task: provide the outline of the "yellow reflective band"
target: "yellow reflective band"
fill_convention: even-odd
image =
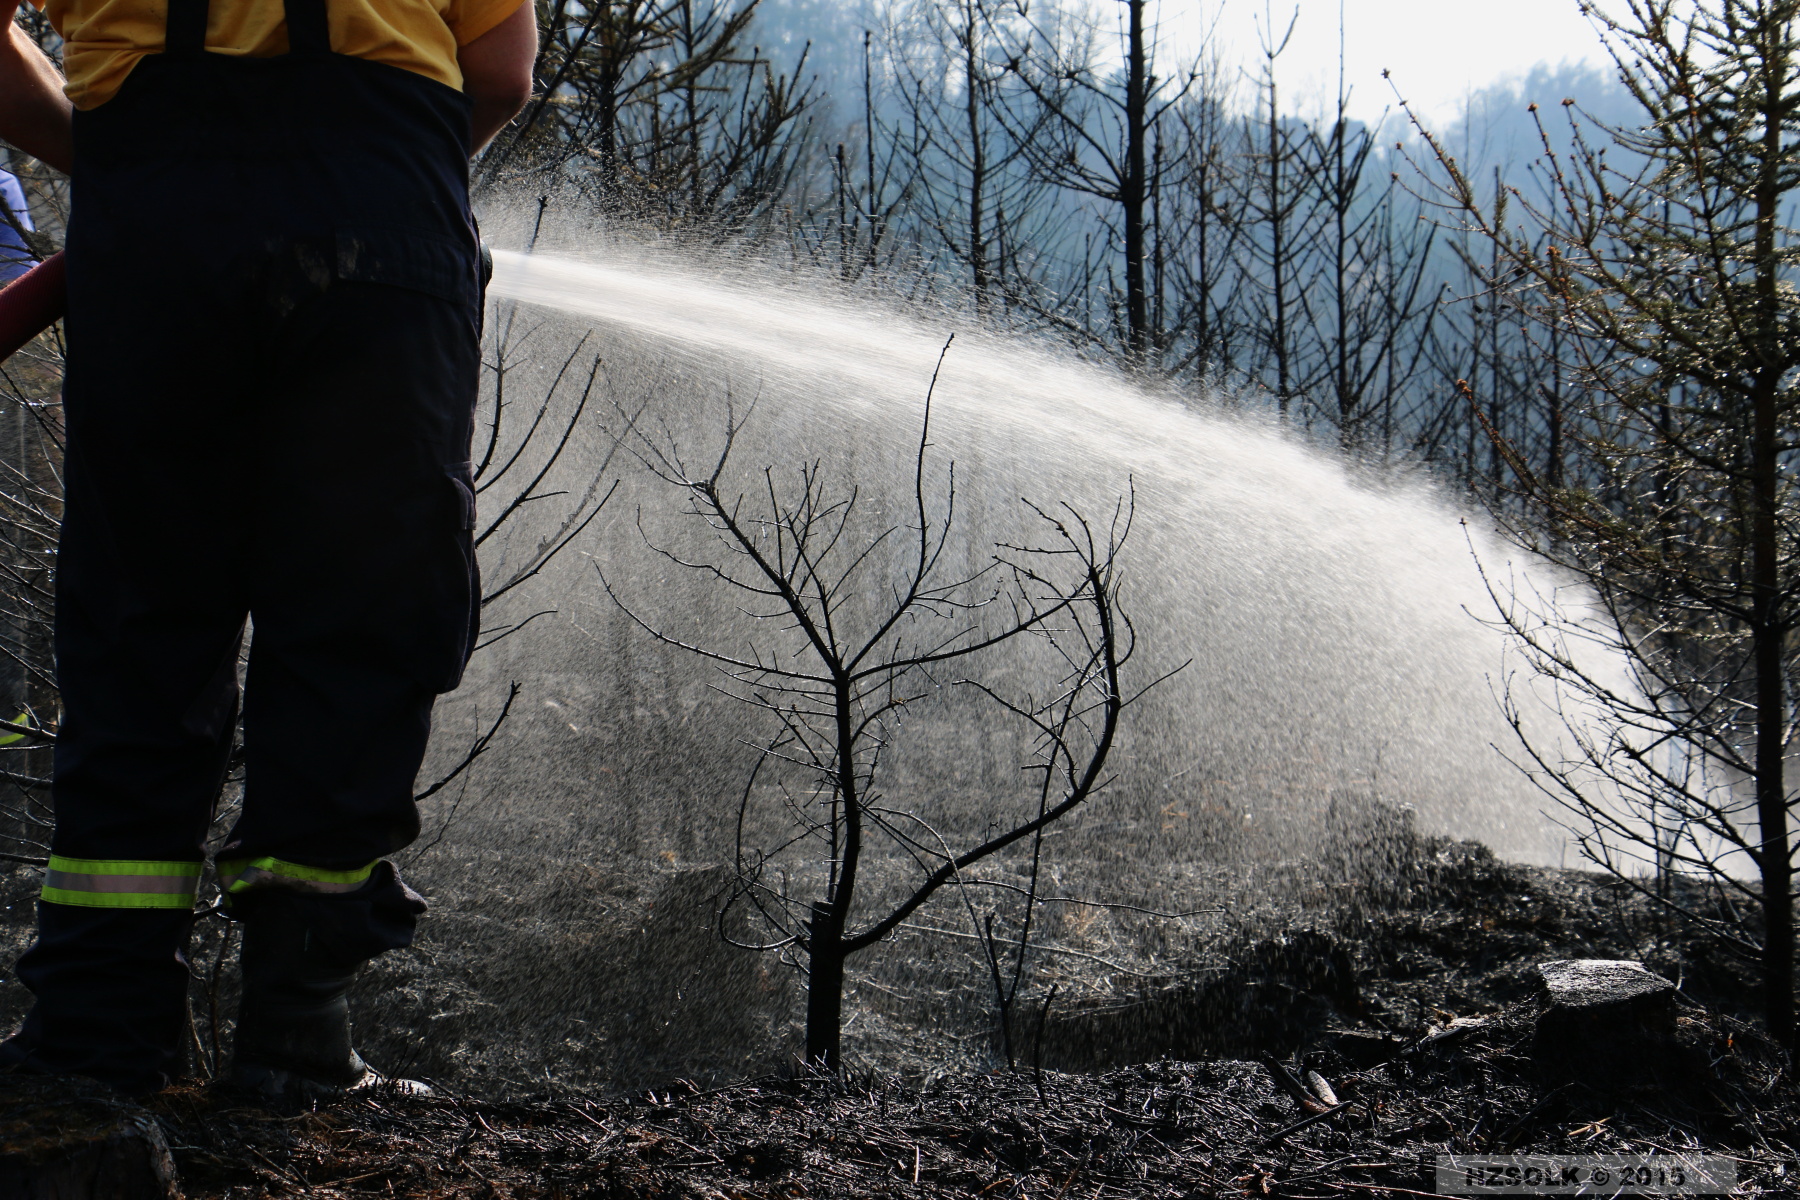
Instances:
[[[183,909],[192,907],[202,869],[201,863],[173,861],[91,860],[52,855],[48,864],[40,897],[47,902],[81,907]]]
[[[379,860],[351,870],[332,870],[291,863],[271,857],[249,860],[230,860],[217,863],[216,869],[223,890],[228,894],[236,894],[252,888],[269,887],[330,894],[354,891],[368,880]]]
[[[13,733],[0,738],[0,746],[10,745],[23,740],[26,735],[21,733]],[[29,711],[24,711],[12,720],[11,724],[23,726],[29,724]]]

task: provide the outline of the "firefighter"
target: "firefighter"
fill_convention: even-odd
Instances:
[[[212,863],[231,918],[241,923],[243,986],[231,1077],[270,1096],[319,1096],[375,1078],[352,1048],[345,995],[359,964],[410,941],[423,903],[386,860],[419,832],[412,796],[436,696],[458,685],[478,623],[471,452],[483,281],[468,193],[468,158],[516,114],[529,94],[536,37],[532,3],[515,0],[48,0],[47,16],[64,39],[65,81],[13,21],[18,0],[0,0],[0,136],[69,175],[65,516],[57,564],[55,650],[63,706],[54,758],[55,825],[34,943],[16,967],[36,1002],[0,1055],[14,1070],[89,1076],[136,1095],[162,1088],[177,1069],[186,1027],[187,945],[210,826],[240,715],[239,655],[250,637],[241,710],[245,780],[242,811]]]

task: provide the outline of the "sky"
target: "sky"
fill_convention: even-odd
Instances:
[[[1453,115],[1465,94],[1496,81],[1522,75],[1535,63],[1604,62],[1600,41],[1574,0],[1504,0],[1500,5],[1463,0],[1266,0],[1175,0],[1162,0],[1161,20],[1174,45],[1189,49],[1200,44],[1207,24],[1212,22],[1224,60],[1254,71],[1261,62],[1259,31],[1273,25],[1280,34],[1298,10],[1294,33],[1277,65],[1277,80],[1300,112],[1330,104],[1338,79],[1340,2],[1344,29],[1343,47],[1353,116],[1371,122],[1394,104],[1394,93],[1380,73],[1388,68],[1401,93],[1424,117]],[[1106,0],[1089,0],[1101,8],[1123,8]]]

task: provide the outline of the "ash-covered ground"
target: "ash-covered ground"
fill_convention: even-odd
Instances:
[[[1605,1091],[1567,1082],[1553,1088],[1520,1072],[1532,1014],[1525,1005],[1469,1033],[1415,1046],[1377,1069],[1332,1069],[1340,1105],[1313,1112],[1275,1085],[1269,1067],[1240,1061],[1163,1061],[1094,1074],[1026,1071],[947,1077],[921,1088],[875,1072],[835,1078],[774,1076],[707,1090],[684,1080],[629,1098],[546,1098],[505,1102],[376,1094],[305,1113],[277,1114],[238,1109],[199,1089],[165,1094],[154,1109],[173,1133],[190,1200],[283,1196],[552,1197],[584,1200],[963,1197],[1388,1197],[1435,1194],[1435,1159],[1445,1153],[1632,1154],[1675,1165],[1702,1153],[1733,1159],[1742,1197],[1793,1196],[1796,1125],[1792,1094],[1763,1086],[1772,1063],[1733,1022],[1697,1015],[1685,1018],[1684,1040],[1701,1055],[1743,1041],[1722,1060],[1712,1088]]]
[[[1503,863],[1477,844],[1427,838],[1361,813],[1354,823],[1325,824],[1310,856],[1242,855],[1226,862],[1137,863],[1101,859],[1060,861],[1045,873],[1018,994],[1005,1017],[1011,1064],[983,937],[989,914],[1006,985],[1016,962],[1019,897],[1005,886],[946,891],[896,936],[854,960],[846,998],[846,1057],[853,1065],[917,1083],[1028,1064],[1061,1071],[1099,1071],[1157,1060],[1302,1054],[1345,1032],[1414,1039],[1453,1018],[1491,1014],[1531,993],[1534,964],[1556,958],[1636,958],[1675,981],[1693,1001],[1740,1020],[1755,1008],[1752,965],[1625,885],[1590,873]],[[793,1067],[801,1040],[802,974],[780,954],[740,950],[722,943],[717,911],[731,879],[722,865],[602,866],[544,860],[522,875],[516,854],[485,861],[473,857],[432,892],[436,908],[415,951],[381,960],[361,991],[364,1039],[375,1062],[453,1087],[503,1095],[657,1087],[679,1076],[706,1088]],[[1016,889],[1028,881],[1019,865],[993,864],[980,878]],[[728,932],[754,941],[757,927],[728,921]],[[864,887],[879,895],[881,875],[869,871]]]
[[[196,947],[194,1081],[157,1101],[190,1197],[403,1195],[424,1197],[1341,1196],[1431,1194],[1428,1160],[1440,1153],[1716,1154],[1735,1158],[1746,1195],[1795,1195],[1800,1104],[1786,1060],[1755,1033],[1749,965],[1623,885],[1586,872],[1505,864],[1478,847],[1359,823],[1303,856],[1160,868],[1124,897],[1043,907],[1005,1051],[973,901],[951,896],[857,966],[847,1003],[847,1072],[839,1080],[811,1077],[797,1067],[799,978],[779,957],[724,946],[715,915],[726,877],[722,867],[666,861],[659,870],[470,855],[430,880],[434,910],[417,947],[370,970],[357,998],[362,1043],[374,1063],[438,1087],[428,1099],[379,1092],[308,1112],[265,1113],[204,1082],[228,1040],[231,947],[212,920]],[[1678,1035],[1634,1076],[1560,1075],[1533,1053],[1534,965],[1562,958],[1637,958],[1680,984]],[[1330,1082],[1343,1106],[1325,1115],[1277,1077],[1313,1070]],[[22,945],[31,876],[12,876],[9,936]],[[1067,878],[1106,878],[1105,863],[1063,863]]]

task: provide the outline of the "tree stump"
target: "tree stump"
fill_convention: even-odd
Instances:
[[[146,1110],[116,1097],[99,1085],[83,1081],[0,1074],[0,1197],[4,1200],[181,1200],[174,1164],[160,1127]]]
[[[1690,1074],[1693,1064],[1677,1036],[1674,984],[1632,960],[1560,960],[1538,964],[1538,992],[1542,1007],[1536,1023],[1531,1055],[1542,1073],[1556,1079],[1606,1087],[1670,1081]]]

